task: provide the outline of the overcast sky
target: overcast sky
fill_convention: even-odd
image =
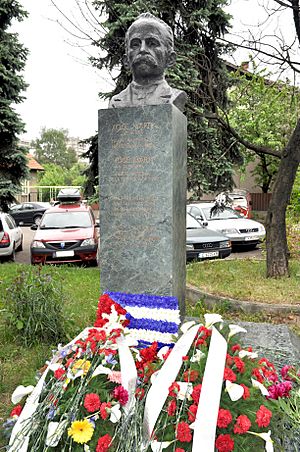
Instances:
[[[19,32],[19,39],[30,51],[27,61],[25,73],[25,78],[29,86],[25,94],[26,100],[16,107],[26,125],[27,133],[21,137],[28,140],[37,138],[42,127],[53,128],[64,128],[69,130],[69,135],[74,137],[85,138],[94,134],[97,129],[97,109],[104,108],[108,105],[97,97],[100,90],[109,91],[112,85],[107,75],[96,70],[84,63],[86,55],[83,51],[65,42],[72,40],[71,36],[56,23],[62,20],[60,13],[55,9],[50,0],[18,0],[29,13],[28,18],[14,26],[14,31]],[[260,0],[232,0],[232,4],[228,11],[236,17],[233,23],[235,32],[262,21],[264,13],[257,5]],[[56,0],[56,4],[67,14],[73,14],[75,10],[74,5],[74,0]],[[236,54],[236,64],[248,58],[248,51],[243,51]],[[292,27],[291,16],[282,16],[282,20],[287,20],[288,26],[284,28],[286,34]],[[277,22],[273,27],[278,27]]]

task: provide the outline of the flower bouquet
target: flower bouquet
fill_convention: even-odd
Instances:
[[[47,451],[123,452],[128,451],[142,452],[229,451],[273,451],[273,440],[271,434],[275,424],[278,409],[279,379],[273,364],[265,358],[259,359],[250,347],[245,349],[236,341],[237,333],[246,331],[235,325],[227,325],[219,315],[206,314],[206,326],[190,322],[181,326],[181,335],[174,346],[159,347],[157,340],[147,347],[140,348],[130,334],[128,322],[132,316],[109,296],[105,295],[100,298],[94,327],[86,329],[68,345],[60,347],[46,367],[35,388],[22,386],[17,388],[11,398],[16,405],[6,425],[13,428],[8,449],[10,452]],[[289,386],[285,383],[279,398],[289,396]],[[29,395],[23,410],[19,403],[24,395]]]

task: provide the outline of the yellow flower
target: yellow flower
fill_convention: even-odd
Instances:
[[[71,436],[74,441],[81,444],[88,442],[92,438],[94,431],[93,424],[86,419],[83,420],[73,422],[68,430],[68,436]]]
[[[78,359],[74,364],[72,368],[72,370],[74,374],[81,370],[83,371],[83,375],[86,375],[91,365],[90,361],[82,359]]]

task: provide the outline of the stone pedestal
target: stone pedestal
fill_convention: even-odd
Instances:
[[[152,106],[99,110],[99,171],[100,193],[100,259],[101,291],[108,291],[134,293],[145,293],[164,296],[174,296],[178,298],[182,315],[184,315],[186,244],[186,118],[176,107],[170,104]]]

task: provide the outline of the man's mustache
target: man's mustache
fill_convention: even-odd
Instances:
[[[141,53],[137,55],[136,55],[132,62],[133,64],[138,63],[145,63],[152,64],[156,65],[157,64],[156,60],[149,54]]]

